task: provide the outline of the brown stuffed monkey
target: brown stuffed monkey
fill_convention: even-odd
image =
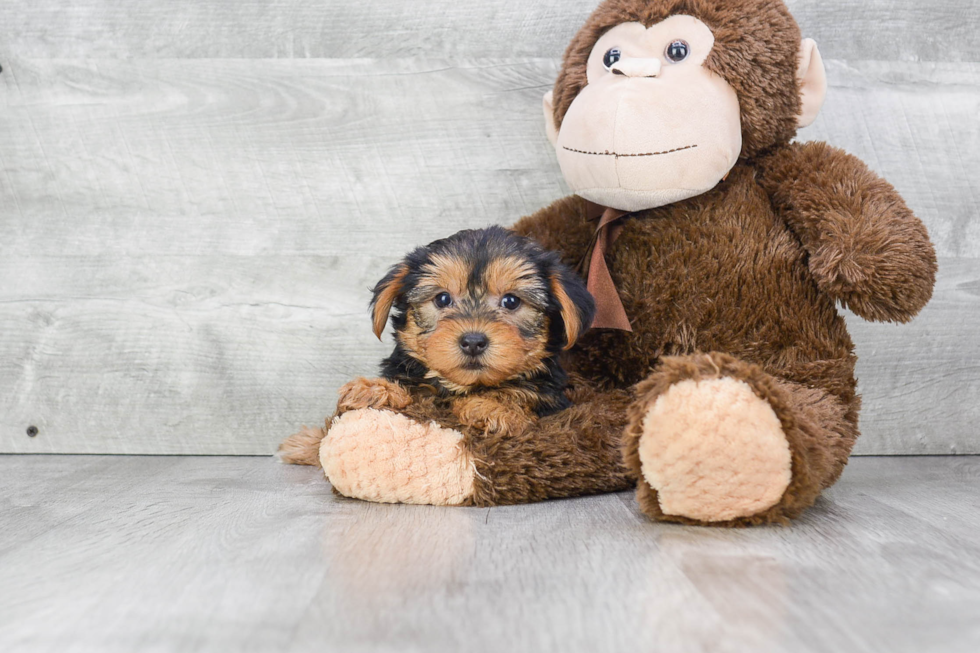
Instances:
[[[283,443],[284,460],[320,464],[338,493],[367,500],[450,505],[497,505],[636,488],[640,508],[653,519],[699,524],[738,525],[784,522],[800,513],[840,476],[859,431],[853,346],[837,303],[868,320],[906,322],[931,298],[937,262],[926,230],[892,187],[858,159],[823,143],[790,143],[798,129],[816,118],[826,91],[824,67],[814,42],[805,40],[782,2],[767,0],[605,0],[569,44],[555,88],[544,97],[546,126],[565,179],[575,194],[519,221],[513,228],[582,267],[600,310],[595,326],[569,354],[565,365],[574,373],[571,408],[541,419],[523,434],[502,437],[474,434],[448,416],[431,414],[424,405],[403,407],[379,393],[363,405],[342,405],[327,429],[306,430]]]

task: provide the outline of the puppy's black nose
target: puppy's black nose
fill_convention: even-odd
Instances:
[[[461,336],[459,342],[460,347],[467,356],[478,356],[486,350],[489,344],[489,340],[485,334],[481,333],[471,332]]]

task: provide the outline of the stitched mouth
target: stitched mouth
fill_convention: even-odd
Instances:
[[[617,158],[626,157],[638,157],[659,156],[691,149],[699,147],[695,144],[659,152],[639,153],[619,153],[607,151],[601,152],[579,150],[565,146],[562,146],[565,150],[576,153],[595,156],[612,156]]]

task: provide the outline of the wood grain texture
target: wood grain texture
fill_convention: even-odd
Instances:
[[[801,140],[824,140],[859,156],[900,191],[909,205],[925,222],[941,256],[980,257],[980,179],[976,173],[980,168],[980,130],[977,126],[980,115],[980,64],[910,64],[894,62],[864,62],[853,64],[826,62],[831,86],[824,109],[814,124],[800,133]]]
[[[540,126],[539,99],[558,70],[553,60],[232,61],[136,60],[49,61],[21,59],[0,73],[0,192],[5,200],[0,240],[0,452],[267,453],[299,423],[316,424],[332,411],[334,389],[355,374],[371,374],[387,348],[373,340],[366,317],[367,289],[406,249],[466,227],[509,222],[567,193]],[[865,407],[859,453],[980,453],[977,429],[980,346],[973,326],[980,315],[979,166],[980,65],[972,64],[829,63],[832,87],[825,113],[802,137],[827,140],[859,155],[895,184],[929,226],[943,260],[937,297],[920,319],[905,328],[851,322],[862,358],[859,369]],[[26,437],[29,424],[41,429],[37,438]]]
[[[373,0],[369,2],[284,0],[175,0],[166,3],[108,2],[104,0],[6,0],[0,7],[4,47],[27,58],[269,58],[504,57],[521,56],[557,58],[599,0],[539,0],[530,3],[511,0],[467,0],[435,3],[429,0]],[[980,7],[972,0],[925,2],[921,0],[787,0],[787,4],[806,35],[817,40],[825,57],[844,60],[949,61],[980,61]]]
[[[33,652],[228,651],[533,651],[810,652],[973,653],[980,645],[980,495],[976,492],[980,460],[974,457],[853,459],[840,482],[791,527],[718,530],[651,523],[639,513],[631,492],[487,510],[370,504],[333,496],[317,470],[279,465],[266,458],[0,456],[0,650]]]
[[[3,450],[150,453],[269,453],[280,438],[299,423],[319,423],[332,409],[334,388],[355,374],[372,373],[385,350],[374,342],[367,319],[367,290],[406,249],[467,226],[508,223],[563,193],[548,151],[537,143],[539,116],[526,110],[527,63],[451,64],[444,62],[271,62],[259,73],[250,62],[30,62],[0,75],[8,86],[1,182],[11,218],[0,223],[0,319]],[[36,440],[24,435],[29,423],[42,429]],[[505,136],[497,141],[489,124],[501,125]]]

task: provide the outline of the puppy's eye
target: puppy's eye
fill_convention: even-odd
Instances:
[[[665,55],[668,60],[674,63],[678,63],[686,59],[690,53],[690,47],[688,43],[682,40],[675,40],[668,45],[665,52]]]
[[[617,47],[613,47],[606,52],[603,57],[603,64],[606,70],[610,70],[611,67],[620,60],[622,55],[621,50]]]
[[[502,297],[500,304],[504,309],[512,311],[517,309],[521,304],[521,299],[511,294],[507,294]]]
[[[451,306],[453,302],[451,295],[447,292],[442,292],[435,297],[433,301],[438,308],[445,308]]]

